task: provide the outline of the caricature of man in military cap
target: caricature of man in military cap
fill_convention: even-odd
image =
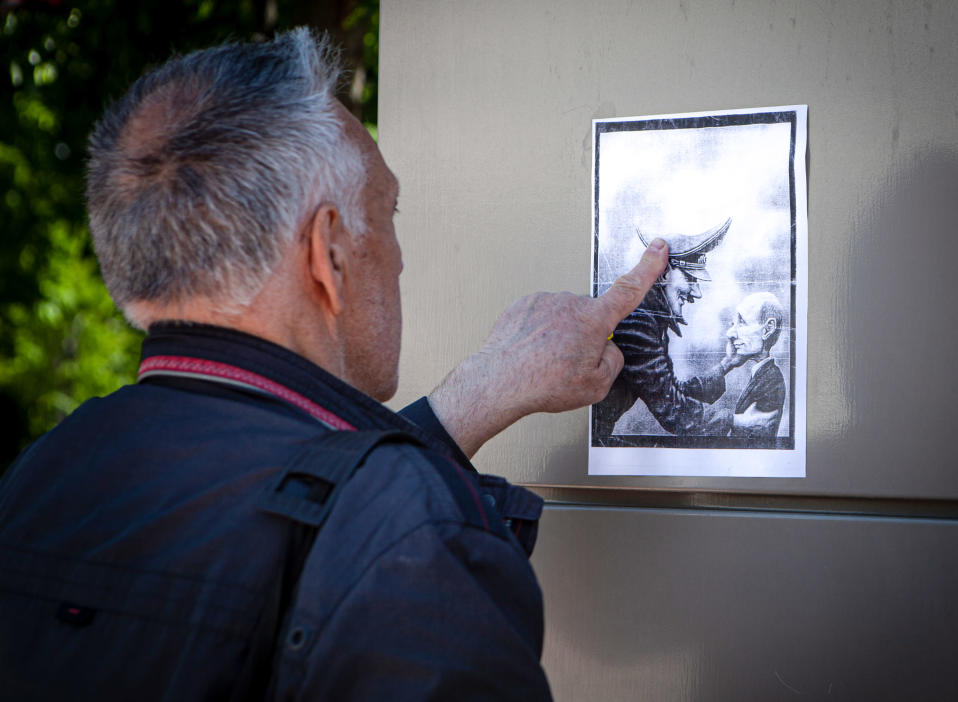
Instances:
[[[669,350],[669,330],[681,337],[680,325],[686,324],[683,314],[684,304],[691,304],[702,296],[700,281],[711,281],[706,268],[706,254],[721,243],[732,223],[731,217],[723,223],[700,234],[663,236],[669,245],[669,262],[665,271],[638,308],[619,324],[612,338],[624,355],[625,365],[607,397],[593,408],[593,445],[619,445],[611,437],[615,423],[638,399],[642,400],[663,429],[674,435],[727,435],[730,428],[727,413],[714,412],[710,406],[725,392],[724,375],[729,369],[717,368],[702,376],[683,381],[676,380]],[[649,239],[639,230],[639,238],[647,247]]]

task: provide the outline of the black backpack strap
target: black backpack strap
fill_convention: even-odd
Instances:
[[[323,525],[342,490],[356,471],[376,447],[389,443],[407,443],[424,448],[423,457],[431,463],[462,511],[466,523],[504,537],[505,531],[502,518],[487,500],[481,499],[478,481],[473,479],[461,465],[444,454],[427,448],[422,441],[411,434],[396,430],[331,431],[309,441],[284,468],[272,482],[260,502],[260,509],[283,517],[317,531]]]
[[[374,448],[385,443],[409,443],[422,446],[421,442],[410,434],[392,430],[373,431],[331,431],[310,440],[287,464],[268,488],[260,503],[261,509],[318,530],[326,520],[342,489]]]
[[[316,536],[332,509],[341,491],[375,447],[388,443],[409,443],[422,446],[422,442],[410,434],[399,431],[330,431],[310,439],[270,482],[259,501],[259,509],[286,518],[291,522],[290,537],[283,572],[277,576],[269,593],[244,666],[236,677],[233,700],[264,699],[271,678],[273,650],[284,623],[287,610]]]

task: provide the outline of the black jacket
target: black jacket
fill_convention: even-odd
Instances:
[[[739,397],[734,411],[737,414],[745,412],[753,403],[758,411],[775,413],[767,423],[749,429],[733,428],[730,435],[737,437],[757,438],[770,440],[777,436],[779,425],[781,421],[786,394],[784,376],[773,360],[768,360],[751,376],[747,385]]]
[[[0,693],[10,700],[391,699],[549,699],[548,686],[539,663],[543,627],[541,595],[527,559],[541,508],[540,499],[499,479],[478,476],[422,400],[406,410],[418,427],[289,351],[248,335],[215,327],[157,325],[144,343],[141,383],[88,402],[32,446],[13,465],[0,484]],[[400,429],[423,446],[401,443],[377,448],[342,491],[318,535],[261,507],[263,496],[306,442],[333,429]]]

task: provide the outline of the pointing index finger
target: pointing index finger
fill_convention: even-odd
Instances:
[[[664,270],[668,259],[668,246],[664,240],[657,238],[651,242],[634,268],[617,279],[608,290],[596,299],[598,314],[604,317],[610,331],[639,305],[649,290]]]

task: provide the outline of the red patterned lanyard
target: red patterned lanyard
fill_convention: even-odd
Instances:
[[[170,376],[202,379],[265,392],[291,404],[306,412],[323,424],[333,429],[344,430],[357,430],[354,426],[306,397],[278,383],[260,375],[232,365],[197,358],[181,356],[153,356],[144,360],[139,367],[138,380],[155,376]]]

